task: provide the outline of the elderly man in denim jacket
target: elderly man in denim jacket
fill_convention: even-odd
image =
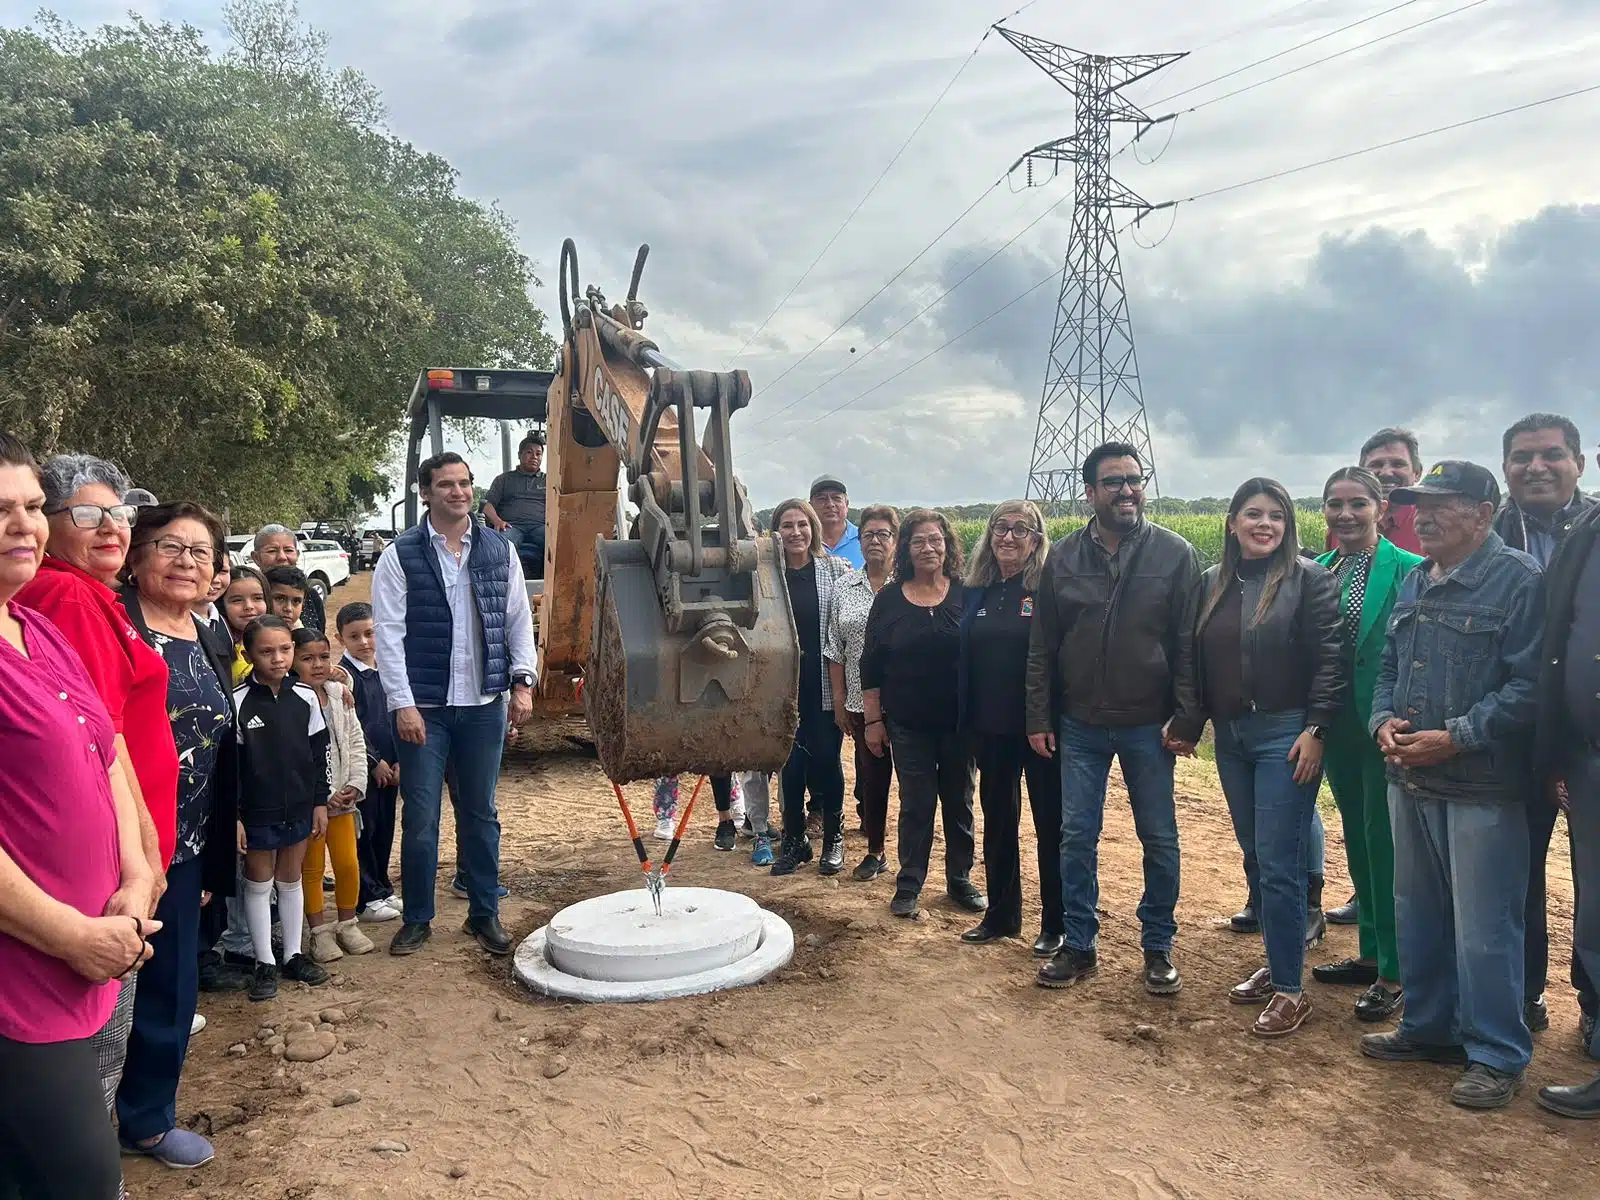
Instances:
[[[1451,1101],[1465,1108],[1497,1108],[1511,1102],[1532,1054],[1532,1040],[1523,1018],[1524,902],[1529,868],[1529,838],[1526,819],[1545,605],[1540,568],[1530,556],[1508,547],[1491,527],[1500,492],[1492,472],[1473,463],[1439,462],[1416,486],[1394,491],[1394,502],[1417,505],[1416,529],[1427,559],[1406,578],[1389,621],[1387,646],[1374,695],[1370,728],[1388,760],[1394,841],[1397,935],[1407,1009],[1397,1032],[1363,1037],[1362,1052],[1385,1061],[1435,1061],[1467,1068],[1451,1089]]]

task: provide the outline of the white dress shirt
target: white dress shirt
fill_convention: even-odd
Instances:
[[[471,526],[463,537],[460,563],[447,548],[445,536],[436,532],[425,518],[424,527],[436,555],[452,620],[452,644],[447,706],[462,707],[493,703],[501,694],[484,692],[481,625],[471,586],[470,557],[477,526]],[[407,606],[406,583],[398,552],[381,555],[374,571],[372,591],[377,666],[385,689],[388,711],[417,706],[407,672],[405,654]],[[536,675],[537,652],[525,579],[518,554],[509,551],[505,634],[510,673]]]

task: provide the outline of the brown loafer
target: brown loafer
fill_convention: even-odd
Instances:
[[[1251,1031],[1254,1035],[1264,1038],[1277,1038],[1289,1035],[1299,1028],[1310,1014],[1312,1006],[1309,997],[1303,994],[1296,996],[1276,994],[1256,1020]]]
[[[1258,1003],[1271,997],[1273,993],[1269,968],[1263,967],[1254,972],[1248,979],[1230,989],[1228,998],[1231,1003],[1245,1005]]]

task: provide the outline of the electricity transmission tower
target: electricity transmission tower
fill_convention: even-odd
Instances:
[[[1118,253],[1116,213],[1131,211],[1137,219],[1156,208],[1110,176],[1112,123],[1152,124],[1151,118],[1120,91],[1186,56],[1178,53],[1110,57],[1084,53],[999,26],[1000,34],[1076,98],[1076,127],[1073,135],[1039,145],[1018,159],[1012,171],[1026,164],[1028,186],[1034,186],[1035,164],[1049,166],[1051,178],[1067,163],[1075,169],[1073,222],[1065,261],[1026,492],[1050,514],[1082,507],[1081,463],[1091,449],[1104,441],[1124,441],[1138,449],[1156,495],[1154,458],[1140,384],[1128,302]]]

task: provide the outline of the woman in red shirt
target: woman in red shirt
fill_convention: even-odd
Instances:
[[[44,465],[40,478],[50,530],[48,548],[35,577],[17,593],[17,602],[48,617],[76,652],[111,719],[117,757],[132,769],[126,773],[138,812],[142,850],[155,879],[154,898],[160,900],[175,842],[178,756],[167,710],[168,670],[163,658],[142,640],[112,588],[124,566],[137,508],[123,500],[131,484],[116,465],[87,454],[55,456]],[[108,1106],[115,1096],[122,1074],[134,1008],[136,977],[123,981],[115,1013],[95,1039]]]
[[[122,1183],[117,1147],[105,1110],[93,1035],[106,1024],[116,1001],[115,983],[149,957],[147,940],[161,925],[152,919],[154,876],[141,848],[134,803],[116,748],[112,723],[77,655],[48,619],[13,601],[38,570],[50,532],[36,463],[22,442],[0,431],[0,763],[0,927],[0,1121],[0,1194],[71,1196],[112,1200]]]

